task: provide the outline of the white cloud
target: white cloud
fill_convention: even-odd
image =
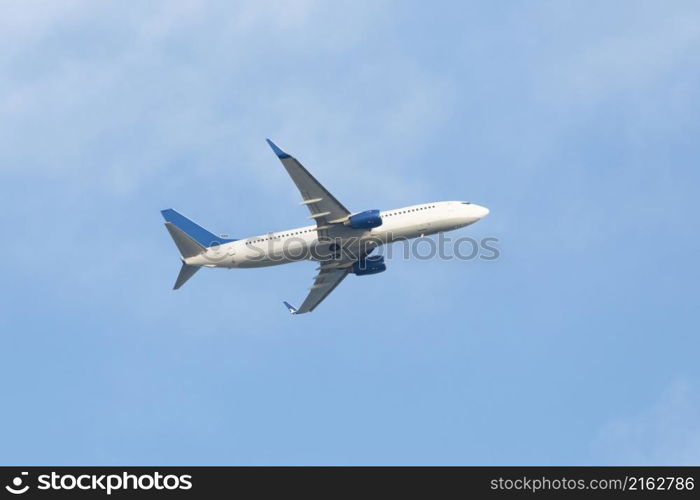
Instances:
[[[145,180],[162,175],[162,170],[186,157],[190,165],[189,175],[230,175],[231,164],[239,165],[245,174],[268,186],[273,171],[280,184],[287,181],[279,171],[258,168],[266,134],[278,133],[277,139],[302,157],[313,149],[328,167],[321,178],[329,182],[366,184],[369,177],[378,189],[398,197],[411,191],[411,182],[400,169],[402,153],[408,156],[450,108],[453,84],[420,69],[410,57],[393,57],[389,66],[364,57],[364,36],[383,20],[384,3],[335,6],[311,0],[295,2],[246,2],[228,5],[173,2],[140,7],[136,13],[126,14],[115,5],[99,6],[78,2],[34,16],[27,14],[39,7],[16,4],[11,18],[23,20],[14,30],[2,35],[6,47],[16,47],[2,54],[2,71],[11,77],[1,84],[3,170],[80,182],[120,197],[132,195]],[[245,148],[250,133],[256,133],[255,151]],[[335,65],[338,56],[350,62],[349,69]],[[314,63],[312,74],[302,67]]]
[[[554,56],[544,67],[539,80],[543,100],[554,100],[552,106],[578,109],[593,104],[598,104],[607,96],[621,92],[644,92],[657,80],[667,75],[669,71],[691,58],[695,60],[700,42],[700,11],[695,3],[684,4],[679,2],[667,5],[641,5],[633,11],[626,7],[617,8],[607,4],[601,9],[594,9],[586,13],[586,17],[606,15],[609,19],[599,22],[602,26],[614,19],[613,25],[591,36],[581,37],[576,30],[569,34],[560,34],[563,43],[552,46],[550,54]]]
[[[697,465],[700,461],[700,392],[685,379],[679,379],[672,383],[660,397],[649,407],[634,415],[616,418],[607,423],[602,429],[593,446],[594,458],[597,462],[608,464],[647,465]]]

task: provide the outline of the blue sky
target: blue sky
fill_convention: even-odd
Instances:
[[[700,383],[698,301],[700,245],[697,218],[700,181],[700,8],[696,2],[151,2],[125,9],[120,2],[6,2],[0,21],[0,220],[4,235],[0,370],[2,464],[699,464],[700,460]],[[177,293],[170,289],[180,266],[176,250],[162,224],[159,209],[174,207],[216,232],[238,237],[305,224],[306,213],[289,178],[263,140],[267,136],[295,155],[351,210],[384,209],[429,201],[465,199],[490,207],[490,216],[455,236],[498,237],[501,258],[493,262],[391,260],[384,275],[348,278],[315,313],[292,318],[280,301],[301,302],[314,273],[310,262],[259,270],[204,270]]]

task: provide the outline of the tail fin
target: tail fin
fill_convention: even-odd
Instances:
[[[213,245],[228,243],[237,240],[220,237],[215,235],[174,210],[172,209],[161,210],[161,212],[166,221],[165,225],[176,245],[183,259],[183,263],[173,289],[178,289],[194,275],[198,271],[200,267],[186,264],[184,259],[198,255]]]
[[[174,285],[173,290],[177,290],[201,268],[197,266],[191,266],[183,262],[181,269]]]
[[[183,215],[172,209],[161,210],[161,212],[167,223],[171,224],[182,232],[195,242],[201,246],[207,248],[217,244],[222,244],[231,242],[237,240],[220,237],[205,229]]]
[[[185,234],[182,230],[167,221],[165,225],[182,256],[183,261],[181,269],[174,285],[173,289],[177,290],[199,270],[200,266],[192,266],[185,263],[184,259],[200,254],[205,248]]]

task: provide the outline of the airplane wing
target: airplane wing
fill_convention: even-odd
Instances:
[[[299,161],[279,148],[271,140],[265,139],[280,160],[301,193],[302,199],[301,203],[309,208],[311,214],[308,218],[316,220],[319,237],[329,237],[334,227],[346,220],[350,213],[328,190],[311,175]]]
[[[349,272],[349,268],[343,269],[322,270],[314,279],[314,283],[308,295],[296,313],[301,313],[310,312],[316,307],[339,285]]]
[[[314,283],[304,301],[298,309],[285,302],[283,302],[292,314],[300,314],[313,311],[342,281],[349,273],[350,268],[346,267],[344,268],[335,268],[322,270],[314,279]]]

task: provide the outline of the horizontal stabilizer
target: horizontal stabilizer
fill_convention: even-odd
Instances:
[[[200,268],[199,266],[191,266],[183,263],[180,271],[174,286],[173,289],[176,290],[178,289],[194,275]]]
[[[175,243],[183,258],[187,258],[192,257],[201,253],[206,249],[191,238],[183,231],[174,225],[166,221],[165,225]]]
[[[235,239],[226,238],[222,236],[217,236],[183,215],[172,209],[161,210],[162,214],[167,223],[169,223],[176,227],[186,234],[189,238],[206,248],[216,245],[220,245],[231,242],[236,241]]]

